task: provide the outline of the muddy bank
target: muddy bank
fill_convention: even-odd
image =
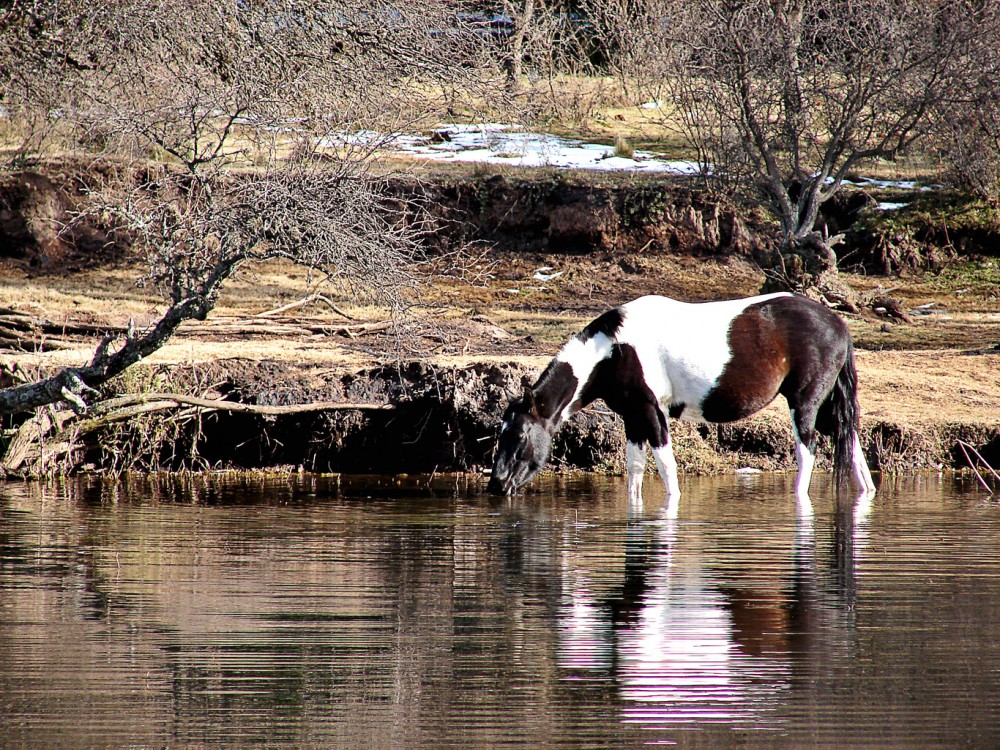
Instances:
[[[772,241],[773,230],[766,218],[692,185],[686,179],[675,177],[660,181],[587,182],[558,175],[547,178],[511,178],[499,175],[458,179],[443,178],[426,180],[400,179],[389,184],[392,193],[421,205],[434,220],[427,241],[444,249],[473,242],[484,242],[504,251],[573,253],[658,251],[691,254],[757,254]]]
[[[414,362],[331,375],[327,368],[290,367],[285,363],[234,359],[216,363],[211,373],[180,366],[159,373],[158,384],[166,377],[179,392],[212,377],[225,399],[253,404],[278,405],[326,400],[392,404],[396,408],[387,412],[334,411],[273,417],[215,412],[187,421],[182,431],[163,429],[173,414],[141,416],[106,433],[92,434],[77,455],[78,464],[101,468],[114,464],[119,468],[139,467],[264,469],[289,466],[309,471],[383,474],[458,471],[479,472],[491,466],[496,430],[510,393],[520,391],[538,373],[517,365],[481,364],[449,369]],[[728,473],[742,467],[774,471],[794,470],[793,440],[788,418],[781,404],[736,424],[713,426],[672,422],[678,465],[684,473]],[[876,418],[864,420],[862,440],[871,468],[894,474],[929,468],[959,468],[966,465],[957,441],[972,443],[994,465],[1000,464],[1000,426],[975,423],[914,424]],[[556,434],[551,470],[581,470],[620,473],[624,471],[624,436],[620,420],[599,403],[574,418]],[[819,464],[828,469],[831,455],[823,444]],[[159,445],[147,438],[158,433],[171,442]],[[131,457],[120,455],[129,448],[137,453]]]
[[[542,170],[511,175],[405,176],[386,179],[386,210],[417,215],[424,242],[431,251],[448,251],[477,244],[516,253],[663,253],[696,256],[737,255],[764,262],[779,239],[775,221],[759,206],[736,202],[687,177],[586,176]],[[115,179],[140,184],[150,173],[105,160],[86,165],[70,160],[52,160],[29,169],[0,176],[0,258],[47,273],[78,269],[128,258],[133,238],[109,225],[104,212],[87,212],[88,193]],[[816,227],[829,235],[844,234],[841,266],[888,274],[940,268],[960,256],[995,255],[1000,245],[1000,223],[995,219],[967,225],[922,206],[909,221],[878,222],[878,191],[847,186],[823,205]]]
[[[432,247],[446,250],[478,241],[508,252],[588,253],[665,253],[698,256],[739,255],[766,264],[780,239],[775,220],[759,205],[735,201],[687,177],[581,177],[560,173],[529,176],[488,176],[400,178],[388,183],[391,193],[421,205],[428,215],[426,239]],[[846,186],[821,206],[816,228],[828,236],[843,235],[838,251],[841,267],[870,273],[891,274],[937,270],[960,257],[995,256],[1000,248],[1000,223],[990,210],[976,221],[956,218],[945,208],[956,202],[963,205],[963,198],[943,189],[926,196],[918,188],[902,195],[897,188],[883,190]],[[909,211],[886,212],[877,207],[882,200],[909,202],[916,195],[921,202]]]

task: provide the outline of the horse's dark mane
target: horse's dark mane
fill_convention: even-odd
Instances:
[[[563,409],[575,393],[578,382],[571,366],[567,363],[553,357],[532,388],[534,392],[540,415],[548,419],[552,418]]]
[[[612,339],[614,338],[620,329],[624,320],[624,311],[619,307],[607,311],[587,325],[578,336],[580,339],[585,341],[601,333]]]

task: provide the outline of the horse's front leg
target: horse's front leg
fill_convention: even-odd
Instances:
[[[672,440],[668,431],[664,444],[653,448],[653,454],[657,467],[666,489],[666,515],[668,519],[677,519],[679,509],[680,493],[676,462],[672,448]]]
[[[628,497],[630,508],[641,509],[642,503],[642,486],[646,463],[646,444],[626,440],[626,453],[628,492]]]

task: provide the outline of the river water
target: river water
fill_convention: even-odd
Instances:
[[[630,515],[621,477],[550,478],[535,483],[527,495],[507,500],[487,496],[479,479],[292,477],[0,484],[0,747],[320,746],[350,748],[491,747],[628,747],[667,743],[688,747],[863,747],[1000,746],[1000,504],[963,479],[928,475],[885,481],[866,520],[836,510],[826,480],[816,477],[814,522],[796,521],[791,476],[684,477],[680,519],[664,521],[654,500]],[[651,498],[663,491],[651,477]]]

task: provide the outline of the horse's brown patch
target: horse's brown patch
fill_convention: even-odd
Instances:
[[[775,398],[790,369],[789,338],[783,320],[775,317],[774,307],[766,304],[750,306],[732,320],[728,336],[732,357],[724,369],[715,386],[707,395],[701,405],[703,418],[710,422],[731,422],[753,414],[766,406]]]

